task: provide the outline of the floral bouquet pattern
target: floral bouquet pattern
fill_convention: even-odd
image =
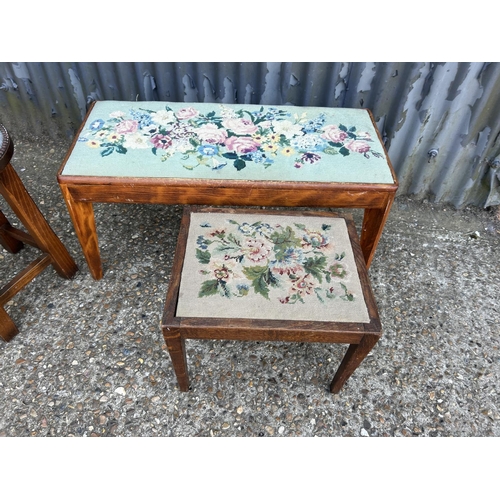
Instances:
[[[204,113],[192,106],[181,107],[175,110],[167,104],[164,108],[156,111],[140,108],[111,112],[106,120],[101,118],[93,120],[79,138],[80,142],[86,142],[89,147],[99,150],[102,157],[117,154],[126,155],[128,151],[136,149],[148,149],[163,161],[178,153],[184,167],[190,170],[202,166],[216,171],[230,165],[239,171],[253,164],[261,164],[266,168],[271,167],[279,157],[288,157],[290,165],[296,168],[317,164],[327,155],[339,155],[343,157],[354,155],[367,159],[372,157],[383,158],[382,154],[372,149],[373,140],[369,132],[357,130],[355,126],[340,123],[336,124],[328,123],[324,112],[300,111],[293,113],[288,109],[254,106],[248,109],[219,105],[219,113],[212,111]]]
[[[270,300],[270,293],[274,288],[273,298],[283,304],[309,303],[307,301],[318,301],[322,303],[335,299],[351,302],[356,300],[355,294],[350,291],[345,281],[350,273],[345,257],[347,253],[334,247],[333,232],[331,225],[325,223],[310,227],[302,223],[291,223],[286,225],[257,221],[252,223],[235,221],[231,219],[215,228],[209,223],[202,224],[196,239],[195,251],[198,264],[198,271],[204,278],[198,293],[199,298],[218,295],[230,299],[238,299],[254,293]]]

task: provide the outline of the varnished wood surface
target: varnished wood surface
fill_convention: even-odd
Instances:
[[[70,278],[76,273],[77,269],[76,264],[65,247],[53,231],[30,196],[13,167],[9,163],[0,174],[0,193],[12,209],[35,242],[39,249],[50,254],[53,260],[53,266],[60,275],[65,278]]]
[[[3,306],[0,306],[0,336],[5,342],[9,342],[19,332],[17,327],[5,310]]]
[[[214,208],[195,209],[191,207],[186,207],[183,214],[162,322],[162,330],[178,381],[181,391],[187,391],[189,386],[184,339],[240,340],[245,341],[280,341],[303,342],[344,343],[351,344],[330,386],[331,392],[337,393],[377,342],[382,334],[381,324],[375,300],[372,291],[363,255],[352,218],[348,215],[344,216],[347,226],[365,302],[370,319],[370,323],[343,323],[312,321],[297,321],[292,319],[284,321],[271,320],[212,318],[195,318],[177,317],[176,312],[183,263],[186,250],[191,211],[229,213],[256,213],[256,210],[246,209],[241,210]],[[335,213],[309,212],[279,212],[280,215],[335,217]],[[259,209],[258,214],[277,213]]]
[[[394,189],[377,189],[372,186],[342,186],[338,184],[294,183],[261,183],[242,181],[228,183],[209,181],[188,184],[183,183],[149,183],[139,182],[135,184],[62,184],[67,187],[74,200],[86,202],[111,203],[172,204],[228,206],[234,205],[245,206],[306,207],[324,207],[385,208],[394,194]]]
[[[8,283],[0,289],[0,306],[3,306],[37,276],[49,265],[53,262],[50,256],[45,254],[37,258],[18,274]]]
[[[0,211],[0,244],[13,253],[20,251],[25,243],[30,245],[40,250],[42,254],[0,289],[0,336],[4,341],[9,341],[18,333],[18,329],[3,307],[12,297],[25,287],[48,266],[52,265],[61,277],[71,279],[78,269],[76,264],[66,248],[55,234],[30,196],[12,165],[7,164],[0,171],[0,193],[20,220],[27,232],[12,227],[4,215]]]

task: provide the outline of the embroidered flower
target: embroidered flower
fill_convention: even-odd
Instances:
[[[263,146],[264,151],[271,153],[273,153],[277,151],[278,147],[275,143],[268,143]]]
[[[227,134],[226,130],[218,127],[214,124],[206,124],[199,127],[196,131],[197,136],[203,141],[210,144],[223,144],[227,138]]]
[[[327,143],[320,137],[312,134],[308,134],[301,137],[297,137],[291,140],[291,146],[296,149],[302,152],[307,152],[320,151],[324,150],[327,145]]]
[[[132,133],[134,134],[129,134],[125,136],[124,147],[128,149],[146,149],[151,147],[151,144],[149,140],[149,137],[140,133]]]
[[[340,278],[344,278],[347,274],[347,272],[342,264],[338,263],[336,263],[331,266],[330,266],[329,270],[332,276],[335,277]]]
[[[305,275],[292,280],[292,284],[291,289],[292,293],[297,293],[301,297],[312,294],[314,290],[315,284],[314,280],[310,277],[309,273]]]
[[[302,245],[305,250],[324,250],[333,248],[331,244],[327,235],[323,233],[316,231],[307,230],[303,237]]]
[[[286,156],[290,156],[296,153],[294,149],[290,147],[287,147],[281,150],[281,154],[282,154]]]
[[[122,137],[122,135],[116,133],[112,133],[108,135],[107,139],[111,142],[118,142]]]
[[[231,136],[225,142],[226,146],[229,151],[233,151],[239,154],[243,154],[250,153],[257,150],[259,148],[259,144],[249,137]]]
[[[288,120],[281,120],[275,122],[273,127],[275,132],[280,135],[284,135],[288,140],[294,137],[303,135],[302,126],[298,124],[294,124],[294,123]]]
[[[151,116],[153,122],[158,124],[161,125],[167,125],[172,123],[175,122],[175,116],[173,112],[171,111],[163,110],[159,110],[161,111],[153,112]]]
[[[274,231],[274,229],[268,224],[267,223],[263,223],[256,226],[255,229],[256,232],[268,238],[269,238]]]
[[[94,130],[99,130],[103,127],[105,123],[104,120],[100,119],[97,119],[93,121],[89,126],[90,129],[96,131]]]
[[[302,162],[306,162],[312,164],[319,162],[321,160],[321,156],[317,154],[310,152],[306,152],[301,156],[301,160]]]
[[[218,154],[218,148],[215,146],[208,144],[204,144],[199,147],[198,150],[199,153],[205,156],[213,156]]]
[[[302,273],[304,269],[302,265],[303,259],[303,253],[301,249],[291,247],[286,249],[283,255],[283,258],[279,260],[276,260],[271,263],[273,272],[275,272],[281,275],[287,274],[288,275],[293,274],[297,274]]]
[[[230,261],[213,260],[210,264],[210,268],[212,271],[214,276],[218,281],[222,281],[226,282],[230,280],[234,275],[232,267],[234,267],[234,263]]]
[[[328,125],[323,128],[323,134],[320,136],[330,142],[338,143],[342,143],[348,136],[347,132],[343,131],[338,127],[334,125]]]
[[[255,230],[255,227],[245,222],[245,223],[242,224],[238,226],[238,230],[244,234],[245,235],[250,235],[254,234]]]
[[[266,155],[262,152],[258,150],[257,151],[253,151],[250,155],[251,160],[256,163],[262,163],[266,161]]]
[[[187,120],[195,117],[199,115],[199,111],[195,109],[192,107],[188,107],[181,109],[177,112],[176,111],[175,115],[179,120]]]
[[[117,133],[122,134],[126,134],[135,133],[138,129],[139,125],[137,121],[135,120],[124,120],[122,121],[116,125],[115,129]]]
[[[272,249],[270,245],[266,241],[262,240],[254,239],[248,239],[245,243],[245,247],[242,248],[243,251],[250,260],[254,262],[259,262],[265,259],[269,256]]]
[[[351,151],[359,153],[367,153],[371,148],[370,143],[369,145],[366,141],[360,140],[352,140],[348,142],[344,144],[344,146]]]
[[[130,113],[132,117],[138,124],[139,128],[141,128],[149,126],[152,122],[152,118],[150,113],[142,110],[137,110],[131,109]]]
[[[244,135],[250,135],[255,133],[259,129],[251,120],[243,118],[230,118],[223,121],[222,124],[224,127],[232,131],[234,134],[243,136]]]
[[[160,134],[157,134],[151,138],[151,141],[154,147],[158,149],[168,149],[172,144],[172,139],[168,136]]]

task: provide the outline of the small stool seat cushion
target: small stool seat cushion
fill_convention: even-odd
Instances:
[[[366,323],[370,321],[363,295],[345,220],[341,218],[283,216],[278,213],[265,215],[257,214],[192,213],[176,315],[184,317],[207,317],[286,320],[292,318],[296,320]]]

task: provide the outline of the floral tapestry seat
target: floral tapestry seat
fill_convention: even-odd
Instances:
[[[93,108],[64,167],[63,175],[108,177],[185,178],[322,182],[353,182],[393,184],[394,180],[384,151],[368,110],[360,109],[196,103],[98,101]]]
[[[381,334],[380,323],[353,221],[349,215],[341,216],[323,212],[289,212],[260,210],[192,209],[187,207],[183,217],[163,321],[163,331],[181,390],[188,390],[188,382],[184,346],[184,338],[202,338],[244,340],[274,340],[308,342],[347,343],[351,344],[331,386],[331,392],[337,392],[377,341]]]

